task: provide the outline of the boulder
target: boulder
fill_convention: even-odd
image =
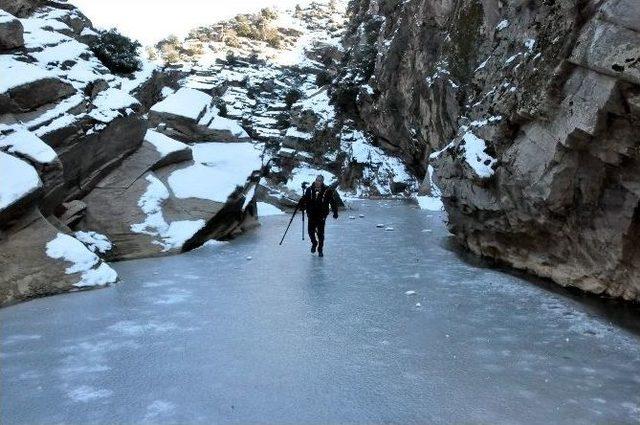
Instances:
[[[87,205],[87,217],[79,224],[80,229],[97,231],[108,236],[113,242],[114,248],[106,254],[108,259],[128,259],[176,253],[191,249],[211,238],[223,238],[232,236],[255,216],[255,210],[251,206],[255,192],[250,180],[257,178],[261,165],[259,153],[251,143],[204,143],[193,146],[193,160],[178,146],[165,135],[149,130],[142,146],[101,182],[83,200]]]
[[[23,27],[19,20],[12,15],[0,9],[0,51],[9,50],[19,48],[24,45],[23,31]]]
[[[209,95],[198,90],[186,88],[182,88],[151,107],[149,114],[149,122],[151,126],[156,126],[162,123],[166,124],[165,133],[169,136],[180,140],[192,142],[207,141],[244,141],[249,140],[248,134],[236,121],[220,116],[218,108],[213,104],[213,98]]]
[[[104,263],[78,240],[69,235],[62,233],[48,222],[37,209],[31,208],[21,217],[20,221],[0,237],[0,305],[5,305],[37,297],[107,285],[116,281],[117,273]]]

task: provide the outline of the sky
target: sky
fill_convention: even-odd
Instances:
[[[192,28],[228,18],[240,13],[254,12],[264,7],[276,5],[284,9],[292,7],[297,3],[306,4],[312,0],[70,0],[86,15],[91,19],[94,25],[99,28],[108,28],[115,27],[122,33],[132,38],[136,38],[145,45],[152,44],[171,34],[183,36]]]

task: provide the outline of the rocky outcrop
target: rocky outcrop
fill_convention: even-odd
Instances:
[[[19,20],[9,13],[8,13],[0,9],[0,51],[5,50],[9,50],[21,47],[24,45],[23,28]]]
[[[346,37],[347,55],[336,96],[343,108],[377,136],[377,144],[402,156],[417,172],[425,176],[424,190],[431,188],[429,164],[433,167],[433,178],[441,190],[452,233],[472,251],[569,286],[631,300],[640,300],[640,250],[636,247],[640,237],[640,117],[637,104],[640,91],[640,5],[630,0],[587,1],[561,0],[546,2],[449,0],[441,2],[422,1],[400,2],[362,0],[352,2],[350,27]]]
[[[194,142],[208,140],[213,140],[230,142],[245,141],[249,140],[249,136],[246,132],[236,121],[220,116],[218,108],[213,104],[213,99],[210,95],[198,90],[187,88],[181,88],[163,100],[151,107],[149,114],[149,122],[151,126],[163,125],[163,131],[172,136],[184,141]]]
[[[103,261],[175,253],[197,247],[210,238],[228,238],[256,222],[255,188],[262,166],[260,154],[251,143],[204,143],[196,149],[168,137],[179,128],[186,139],[209,142],[214,138],[238,142],[249,138],[236,122],[220,116],[211,96],[198,90],[185,89],[170,96],[185,73],[177,71],[165,73],[152,64],[143,62],[140,70],[128,76],[113,75],[94,55],[86,43],[98,36],[88,19],[69,3],[6,0],[0,3],[19,18],[3,12],[0,16],[0,183],[0,305],[40,296],[107,285],[116,281],[117,274]],[[157,105],[176,104],[181,113],[156,114]],[[180,95],[186,93],[190,96],[207,100],[200,109],[192,102],[180,103]],[[159,128],[150,130],[146,115],[153,106],[152,121]]]

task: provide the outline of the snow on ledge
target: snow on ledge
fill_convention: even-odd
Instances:
[[[18,127],[14,132],[4,137],[0,138],[0,149],[8,146],[8,152],[22,155],[37,163],[44,164],[49,164],[55,161],[57,158],[55,151],[38,137],[23,127]]]
[[[10,205],[38,189],[42,184],[37,172],[33,167],[24,161],[0,151],[0,209],[4,209]]]
[[[93,252],[105,253],[112,249],[112,244],[108,237],[99,233],[92,231],[78,231],[74,233],[75,238],[83,243]]]
[[[80,281],[74,284],[75,287],[82,287],[103,286],[113,283],[117,280],[117,273],[105,263],[101,262],[100,258],[92,252],[81,242],[71,236],[59,232],[55,238],[46,244],[46,253],[50,258],[62,260],[73,263],[65,269],[66,274],[82,273]]]
[[[165,220],[162,210],[162,205],[169,196],[169,192],[165,185],[156,177],[150,174],[145,177],[149,184],[145,192],[138,201],[138,205],[147,216],[144,222],[131,225],[131,231],[160,238],[152,243],[162,246],[164,252],[174,248],[179,248],[199,230],[205,225],[205,221],[201,219],[197,220],[191,220],[175,221],[169,224]]]
[[[29,63],[19,61],[8,55],[0,55],[0,69],[2,69],[2,78],[0,78],[0,93],[4,93],[11,89],[40,80],[48,78],[57,78],[57,76],[51,72]]]
[[[239,186],[244,186],[251,174],[262,167],[261,152],[256,146],[249,142],[237,143],[199,143],[192,146],[194,165],[172,172],[167,179],[169,184],[177,198],[195,198],[206,199],[216,202],[225,202],[230,194]]]
[[[163,158],[171,153],[184,150],[189,149],[188,145],[181,142],[175,140],[167,136],[152,129],[148,129],[145,135],[144,140],[152,144]]]
[[[492,167],[497,160],[485,153],[486,145],[484,140],[478,137],[471,132],[464,133],[463,140],[465,141],[464,148],[464,156],[465,160],[477,175],[481,178],[489,178],[495,173]]]
[[[96,108],[89,113],[88,115],[100,122],[108,123],[112,121],[122,114],[118,111],[135,106],[139,104],[138,100],[124,91],[114,88],[108,88],[97,95],[93,102]]]
[[[166,113],[191,119],[196,121],[212,102],[212,96],[198,90],[183,87],[177,91],[151,107],[151,111],[159,113]]]

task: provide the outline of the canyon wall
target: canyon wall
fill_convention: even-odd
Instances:
[[[349,7],[349,24],[344,41],[346,54],[334,94],[337,104],[375,136],[379,145],[403,158],[423,178],[422,191],[440,190],[449,218],[450,231],[473,252],[553,280],[559,284],[630,300],[640,300],[640,5],[636,0],[353,0]]]

